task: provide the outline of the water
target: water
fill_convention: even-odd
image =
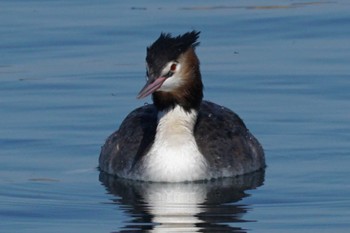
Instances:
[[[131,231],[218,232],[348,232],[350,228],[350,184],[348,180],[350,173],[350,91],[350,27],[350,4],[346,1],[230,1],[191,3],[180,1],[169,3],[150,1],[119,2],[111,1],[39,1],[2,0],[0,6],[0,232],[124,232]],[[145,48],[163,31],[179,34],[192,29],[202,30],[198,50],[205,87],[205,98],[232,109],[240,115],[265,148],[268,167],[265,173],[207,183],[163,185],[125,182],[100,175],[96,168],[100,147],[108,135],[117,127],[129,111],[151,100],[139,101],[135,96],[144,83],[144,64]]]

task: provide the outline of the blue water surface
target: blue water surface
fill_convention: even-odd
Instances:
[[[350,228],[350,102],[350,2],[345,0],[333,1],[284,0],[278,1],[178,1],[78,1],[1,0],[0,8],[0,232],[37,232],[143,232],[348,232]],[[247,176],[206,183],[182,184],[160,184],[138,183],[120,180],[100,174],[96,167],[101,146],[108,135],[114,131],[129,112],[151,100],[137,100],[136,95],[145,82],[145,49],[164,31],[177,35],[194,29],[201,31],[200,45],[197,49],[205,88],[205,98],[230,108],[239,114],[264,147],[268,166],[266,171]]]

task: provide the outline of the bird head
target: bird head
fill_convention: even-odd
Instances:
[[[199,61],[195,53],[195,48],[199,43],[197,41],[200,32],[192,31],[176,37],[172,37],[171,34],[162,33],[158,39],[153,44],[147,48],[146,65],[146,73],[147,81],[145,85],[138,94],[138,98],[143,98],[151,94],[156,105],[157,105],[157,102],[165,102],[160,105],[189,104],[184,102],[188,101],[193,102],[191,96],[196,97],[196,101],[201,101],[202,97],[202,86],[201,77],[199,69]]]

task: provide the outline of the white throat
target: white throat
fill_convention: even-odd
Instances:
[[[199,180],[207,178],[207,163],[205,159],[198,149],[193,133],[194,126],[197,119],[197,111],[186,112],[182,107],[178,106],[170,110],[159,112],[158,117],[158,124],[154,144],[148,153],[145,157],[143,174],[139,177],[143,180],[169,182],[177,182]]]

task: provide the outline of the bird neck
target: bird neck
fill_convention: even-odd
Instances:
[[[194,109],[187,111],[182,107],[178,105],[173,108],[169,108],[165,110],[161,111],[159,111],[157,116],[158,120],[158,124],[157,131],[164,131],[165,133],[164,135],[180,134],[181,134],[181,131],[189,132],[192,134],[193,129],[197,119],[198,111]],[[162,132],[157,132],[160,133]]]

